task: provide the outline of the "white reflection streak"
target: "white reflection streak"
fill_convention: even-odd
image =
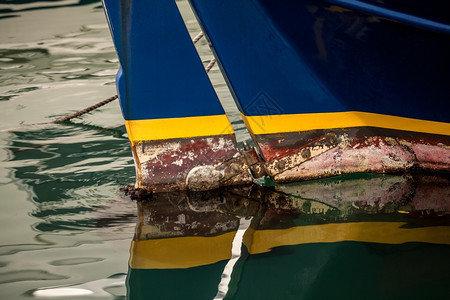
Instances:
[[[36,297],[43,298],[70,297],[85,296],[98,297],[111,296],[111,294],[105,291],[106,288],[115,287],[125,286],[125,276],[121,276],[117,278],[110,278],[102,279],[81,284],[77,285],[69,286],[64,286],[38,289],[31,294]]]
[[[224,269],[221,276],[221,280],[218,286],[218,292],[214,298],[214,300],[224,299],[227,294],[232,273],[234,266],[241,256],[242,243],[244,234],[250,225],[252,218],[249,219],[241,218],[238,230],[233,240],[232,245],[231,257]]]
[[[83,296],[90,295],[94,294],[94,292],[90,290],[79,288],[51,288],[49,289],[44,289],[35,291],[33,294],[36,297],[62,297],[79,296]]]

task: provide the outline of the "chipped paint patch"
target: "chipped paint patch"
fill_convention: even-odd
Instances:
[[[425,170],[435,172],[450,172],[450,137],[398,131],[379,128],[351,128],[349,129],[338,129],[330,131],[320,130],[303,133],[291,133],[256,136],[256,140],[259,144],[259,149],[266,161],[264,165],[268,174],[278,183],[284,183],[328,177],[346,173],[366,172],[379,173],[406,173],[412,170]]]
[[[247,184],[252,182],[252,176],[257,178],[268,174],[276,183],[284,183],[329,177],[345,173],[370,172],[375,173],[406,173],[412,170],[425,170],[435,172],[450,172],[450,137],[429,135],[378,128],[351,128],[350,129],[320,130],[303,133],[290,133],[254,136],[257,146],[256,150],[245,145],[242,151],[238,150],[234,135],[151,141],[144,142],[135,146],[133,153],[140,167],[136,186],[155,192],[161,192],[179,190],[209,190],[224,186]]]
[[[183,164],[183,160],[181,159],[179,159],[171,163],[178,166],[181,166]]]
[[[229,161],[240,157],[236,142],[233,135],[225,135],[223,136],[185,138],[167,140],[147,141],[134,146],[141,170],[140,175],[137,179],[136,186],[154,192],[162,192],[188,189],[188,183],[192,185],[190,189],[197,190],[201,190],[215,188],[223,185],[251,183],[252,179],[248,173],[245,164],[238,168],[237,167],[229,168],[230,164]],[[211,168],[224,175],[222,177],[212,176],[216,173],[200,172],[199,166],[206,168]],[[194,168],[198,171],[190,173]],[[206,182],[203,186],[201,182]]]
[[[218,170],[213,166],[197,166],[190,170],[186,178],[186,185],[189,190],[199,191],[203,191],[208,190],[219,188],[221,180],[225,177],[224,170]]]

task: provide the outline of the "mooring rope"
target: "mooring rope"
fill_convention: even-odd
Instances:
[[[110,97],[92,106],[86,108],[82,110],[78,111],[74,113],[57,119],[52,122],[54,123],[58,123],[70,120],[71,119],[78,117],[98,108],[117,99],[118,97],[117,93],[116,95]]]
[[[62,117],[57,119],[52,122],[54,123],[58,123],[70,120],[77,117],[81,116],[92,111],[117,99],[118,99],[118,95],[117,94],[104,100],[94,105],[84,109],[76,112],[67,116]],[[201,30],[192,40],[193,44],[196,44],[204,35],[204,34]],[[208,73],[215,64],[216,62],[215,58],[213,58],[205,68],[205,71]]]
[[[192,41],[194,45],[195,44],[204,36],[204,35],[202,31],[200,31],[193,39]]]
[[[205,71],[208,73],[214,65],[216,62],[215,58],[212,58],[208,65],[205,67]]]
[[[66,116],[61,117],[50,122],[37,123],[33,124],[25,125],[20,127],[0,130],[0,132],[4,132],[30,126],[42,125],[55,123],[59,123],[71,120],[71,119],[79,117],[94,110],[107,104],[117,99],[118,99],[118,95],[116,94],[96,104]],[[215,58],[212,58],[208,65],[205,67],[205,71],[208,73],[215,64],[216,62]],[[193,44],[196,44],[205,34],[201,31],[192,39]]]
[[[42,125],[46,125],[54,123],[59,123],[70,120],[74,118],[78,117],[98,108],[104,105],[113,101],[118,98],[118,97],[117,93],[116,95],[110,97],[96,104],[66,116],[62,117],[59,118],[49,122],[36,123],[32,124],[23,125],[19,127],[11,128],[0,130],[0,132],[6,132],[10,131],[19,130],[25,127],[38,126]]]

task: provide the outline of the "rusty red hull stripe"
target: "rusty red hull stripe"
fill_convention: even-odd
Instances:
[[[344,173],[365,172],[386,173],[422,170],[437,172],[450,172],[450,137],[445,135],[437,135],[370,127],[357,127],[357,128],[326,130],[313,130],[300,133],[285,133],[258,135],[253,136],[259,148],[259,152],[265,162],[266,173],[273,178],[276,182],[283,183],[328,177]]]
[[[156,192],[160,192],[190,189],[199,189],[204,190],[216,188],[225,185],[247,184],[253,182],[247,171],[247,166],[243,163],[235,163],[236,157],[240,157],[234,135],[216,135],[218,136],[183,138],[178,138],[163,140],[145,141],[132,146],[135,160],[141,173],[138,175],[137,186]]]

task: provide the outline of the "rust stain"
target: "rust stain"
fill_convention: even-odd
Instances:
[[[135,145],[131,145],[131,148],[134,160],[135,165],[136,177],[137,178],[141,178],[142,176],[142,170],[139,157],[136,150],[136,146]],[[139,182],[137,179],[136,183],[136,187],[141,187],[139,186]]]
[[[132,147],[137,167],[137,185],[154,193],[189,189],[194,191],[209,190],[225,186],[239,185],[252,183],[252,179],[268,175],[277,183],[286,183],[328,177],[346,173],[364,172],[379,173],[404,173],[422,170],[436,172],[450,172],[450,137],[415,133],[378,128],[362,127],[347,129],[323,130],[304,132],[263,135],[254,136],[257,148],[251,148],[245,144],[243,149],[239,151],[234,135],[228,135],[209,137],[201,137],[142,142]]]
[[[235,165],[231,166],[228,162],[234,160],[240,156],[238,148],[234,136],[230,135],[223,136],[184,138],[159,141],[152,141],[144,142],[136,146],[142,172],[140,176],[137,180],[139,182],[138,186],[142,186],[153,192],[161,192],[190,189],[195,190],[202,190],[213,189],[223,185],[236,184],[245,184],[251,182],[251,178],[247,171],[247,166],[244,164]]]

